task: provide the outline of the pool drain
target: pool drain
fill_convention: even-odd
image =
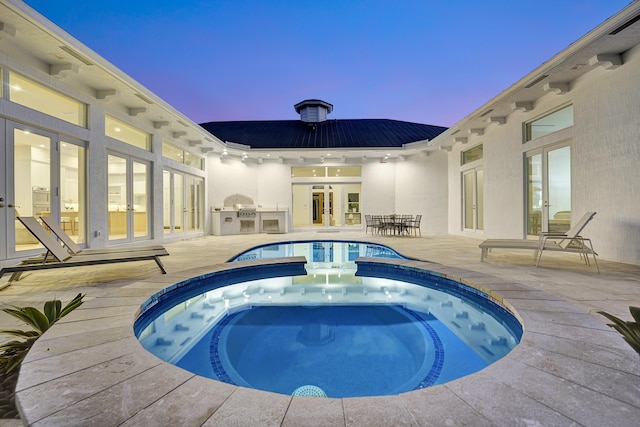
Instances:
[[[322,397],[327,397],[326,393],[319,387],[312,385],[305,385],[296,389],[292,394],[294,396],[301,396]]]

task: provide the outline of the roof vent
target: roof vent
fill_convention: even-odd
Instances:
[[[305,100],[294,105],[295,111],[300,114],[301,121],[309,123],[319,123],[327,120],[327,114],[331,113],[333,109],[333,105],[321,100],[313,99],[309,100]]]

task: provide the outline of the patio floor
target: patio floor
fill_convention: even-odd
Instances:
[[[45,300],[57,298],[67,302],[79,292],[86,293],[85,304],[65,318],[39,340],[23,366],[18,385],[18,395],[26,423],[37,426],[104,425],[270,425],[385,426],[390,425],[555,426],[636,426],[640,417],[640,358],[601,317],[588,311],[599,308],[629,320],[628,305],[640,305],[640,267],[600,260],[601,273],[583,264],[576,254],[544,253],[540,268],[535,268],[531,251],[493,250],[485,264],[480,262],[479,240],[453,236],[397,237],[373,236],[358,232],[323,233],[299,232],[284,235],[264,234],[202,238],[165,244],[171,255],[162,259],[169,274],[162,275],[153,261],[37,272],[0,291],[0,308],[8,304],[42,307]],[[478,373],[442,385],[394,396],[336,399],[292,397],[238,387],[199,377],[163,362],[143,349],[132,334],[133,317],[142,302],[159,289],[188,277],[223,267],[227,258],[253,246],[276,241],[310,239],[363,240],[386,244],[402,254],[426,261],[419,265],[481,286],[500,295],[513,305],[524,321],[525,334],[520,345],[506,357]],[[0,313],[0,328],[24,327],[10,317]],[[0,427],[13,425],[12,421],[0,420]]]

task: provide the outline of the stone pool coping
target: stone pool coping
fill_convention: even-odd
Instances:
[[[133,322],[140,305],[154,293],[174,283],[209,272],[270,263],[275,260],[256,260],[196,269],[151,278],[120,287],[104,288],[96,295],[88,295],[84,305],[57,324],[36,342],[22,366],[16,392],[16,399],[24,423],[33,426],[108,425],[253,425],[268,426],[325,425],[329,426],[434,425],[608,425],[625,426],[640,418],[640,393],[634,379],[640,371],[632,350],[604,324],[578,307],[558,297],[503,279],[477,272],[422,261],[393,259],[394,264],[433,271],[445,277],[484,289],[514,308],[524,323],[524,333],[520,344],[504,358],[475,374],[441,385],[392,396],[349,398],[326,398],[294,397],[234,386],[194,375],[159,359],[144,349],[133,334]]]

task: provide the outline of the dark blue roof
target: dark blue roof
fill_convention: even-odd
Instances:
[[[437,126],[386,119],[330,119],[319,123],[309,123],[298,120],[209,122],[201,124],[203,128],[223,141],[242,144],[258,149],[272,149],[355,148],[398,148],[408,143],[433,139],[448,128]]]

